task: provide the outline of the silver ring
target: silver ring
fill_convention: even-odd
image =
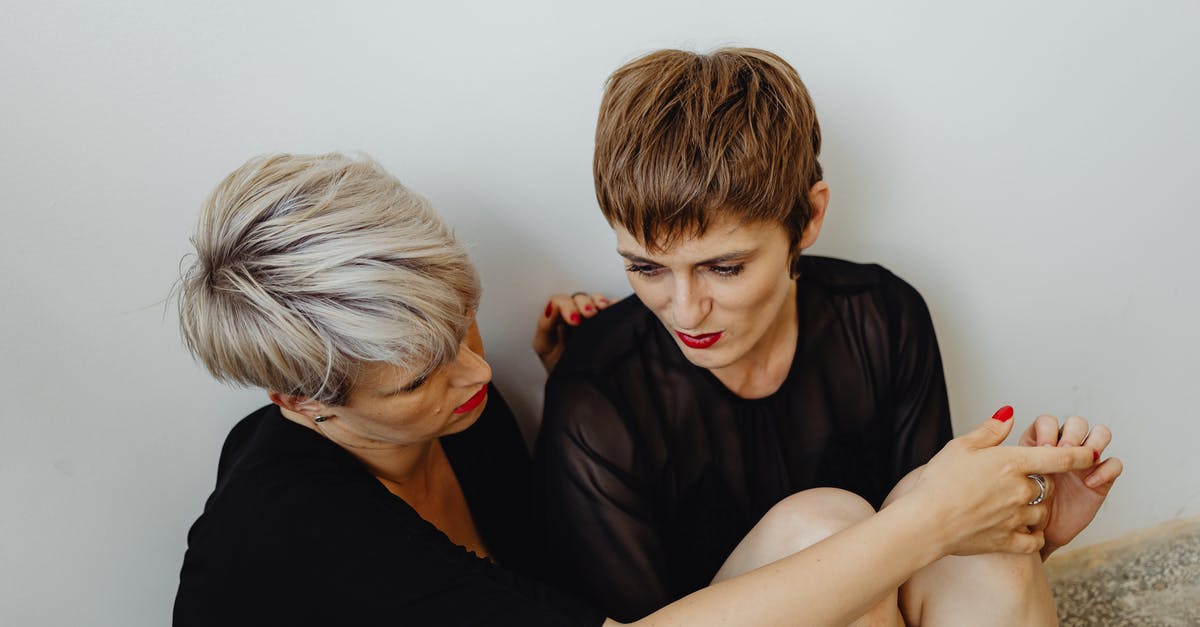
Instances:
[[[1031,474],[1026,475],[1035,482],[1039,489],[1039,495],[1028,503],[1030,505],[1037,505],[1041,503],[1047,495],[1047,483],[1045,478],[1039,474]]]

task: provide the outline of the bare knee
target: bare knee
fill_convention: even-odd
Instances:
[[[869,518],[875,514],[875,510],[865,499],[851,492],[835,488],[815,488],[794,494],[782,500],[769,510],[760,523],[776,528],[776,533],[787,536],[793,550],[799,550]]]
[[[894,501],[908,493],[915,486],[923,471],[924,466],[920,466],[906,474],[896,485],[885,499],[881,508],[886,508],[891,505]]]
[[[900,604],[905,617],[912,623],[931,625],[1057,625],[1056,611],[1039,555],[1015,555],[994,553],[968,556],[947,556],[916,573],[900,590]]]
[[[875,513],[871,505],[859,496],[844,490],[829,488],[817,488],[793,494],[773,506],[734,550],[714,578],[714,583],[734,577],[802,550],[842,530],[870,517]]]
[[[992,553],[966,557],[962,559],[971,562],[981,581],[987,581],[991,587],[1009,591],[1013,595],[1013,600],[1020,601],[1032,589],[1040,589],[1047,586],[1044,568],[1039,555],[1027,555]]]

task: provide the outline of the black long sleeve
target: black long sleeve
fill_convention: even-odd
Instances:
[[[319,434],[287,420],[272,404],[247,417],[233,429],[222,452],[216,488],[190,532],[172,622],[178,626],[452,625],[456,626],[551,625],[566,627],[602,624],[604,615],[549,586],[478,557],[454,543],[376,480],[353,456]],[[461,433],[442,440],[484,542],[501,563],[529,564],[527,549],[534,534],[522,518],[528,515],[528,457],[509,411],[494,391],[479,421]]]
[[[927,308],[915,290],[883,268],[817,257],[805,257],[797,291],[800,334],[792,367],[779,391],[763,399],[743,399],[730,392],[710,372],[687,362],[667,330],[635,297],[608,308],[578,331],[547,384],[544,420],[534,457],[545,506],[546,537],[559,580],[618,620],[634,620],[707,584],[736,545],[771,506],[796,491],[827,485],[853,491],[878,506],[901,476],[926,461],[952,436],[941,361]]]

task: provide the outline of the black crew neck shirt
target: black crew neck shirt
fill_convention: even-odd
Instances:
[[[634,296],[611,306],[577,330],[547,384],[544,419],[534,459],[544,498],[546,537],[559,581],[618,620],[631,621],[707,585],[737,544],[775,503],[798,491],[816,487],[839,487],[860,495],[877,507],[904,474],[924,463],[952,437],[942,364],[929,312],[916,290],[882,267],[806,255],[797,282],[799,337],[790,371],[778,391],[759,400],[739,398],[706,369],[691,365],[657,317]]]

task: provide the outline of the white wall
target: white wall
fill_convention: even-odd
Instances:
[[[0,625],[162,625],[168,621],[187,529],[212,486],[218,449],[228,427],[265,397],[218,386],[189,360],[163,305],[202,197],[224,174],[255,153],[361,148],[435,202],[473,249],[484,278],[483,329],[500,384],[525,416],[535,417],[542,375],[526,341],[547,293],[584,287],[628,292],[590,186],[591,135],[603,78],[632,55],[662,46],[756,45],[778,51],[798,67],[817,101],[826,139],[824,161],[834,198],[818,253],[882,262],[919,287],[935,311],[959,430],[1011,402],[1024,423],[1040,412],[1078,413],[1111,425],[1128,470],[1083,544],[1200,511],[1200,424],[1190,406],[1200,342],[1197,238],[1200,222],[1193,186],[1200,164],[1200,5],[1190,2],[795,3],[605,2],[584,9],[565,2],[452,3],[212,2],[4,2],[0,11],[0,175],[4,225],[0,232]]]

